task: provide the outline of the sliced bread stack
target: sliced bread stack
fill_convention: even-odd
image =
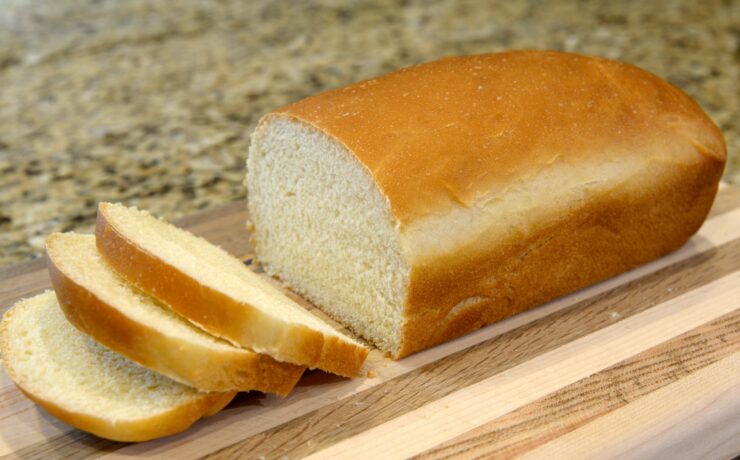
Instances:
[[[99,206],[97,235],[53,234],[46,241],[50,277],[56,294],[49,292],[19,302],[4,316],[0,330],[0,349],[7,372],[25,394],[68,424],[102,437],[123,441],[142,441],[180,432],[202,417],[218,412],[240,391],[256,390],[285,396],[291,391],[307,366],[350,377],[358,374],[368,350],[317,318],[220,248],[135,208],[104,203]]]

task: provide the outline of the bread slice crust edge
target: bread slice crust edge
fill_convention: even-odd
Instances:
[[[143,323],[128,316],[118,308],[102,300],[92,291],[75,280],[73,275],[66,273],[55,257],[55,240],[64,236],[52,233],[47,240],[47,257],[49,274],[61,308],[69,322],[81,331],[107,347],[148,368],[161,373],[175,380],[203,391],[213,391],[220,392],[234,390],[246,391],[253,390],[285,396],[291,391],[303,373],[304,367],[276,361],[270,357],[237,347],[227,351],[219,351],[166,334],[155,326]]]
[[[145,250],[127,238],[107,217],[106,210],[110,203],[100,203],[96,225],[96,242],[101,255],[121,276],[136,287],[168,304],[174,311],[210,333],[241,347],[260,349],[277,360],[324,370],[344,377],[355,377],[361,368],[368,353],[366,348],[345,342],[300,324],[279,324],[250,305],[246,305],[204,284]],[[251,337],[244,337],[244,331],[256,325],[277,331],[272,337],[271,343],[261,344],[258,348],[250,341]]]

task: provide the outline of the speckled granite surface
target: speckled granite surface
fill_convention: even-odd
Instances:
[[[59,230],[91,230],[97,200],[115,200],[139,205],[171,219],[244,196],[242,182],[248,135],[260,115],[278,106],[316,92],[445,55],[487,52],[515,48],[553,48],[627,60],[667,78],[695,97],[724,131],[731,157],[726,179],[740,184],[740,26],[740,1],[595,2],[516,0],[497,2],[452,0],[355,2],[351,8],[339,1],[303,2],[255,1],[154,1],[6,0],[0,10],[0,265],[41,256],[44,234]]]

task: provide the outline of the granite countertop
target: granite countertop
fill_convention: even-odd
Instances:
[[[595,2],[516,0],[501,2],[455,0],[356,2],[348,9],[342,1],[286,2],[271,0],[204,2],[199,1],[15,0],[4,2],[0,17],[0,265],[41,256],[44,236],[53,231],[91,231],[98,200],[113,200],[138,205],[170,219],[244,197],[242,181],[249,134],[260,115],[283,104],[320,91],[446,55],[488,52],[514,48],[550,48],[599,55],[628,61],[667,78],[695,98],[723,130],[731,157],[725,179],[740,184],[740,1]]]

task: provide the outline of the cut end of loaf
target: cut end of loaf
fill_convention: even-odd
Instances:
[[[236,393],[202,393],[142,367],[104,347],[76,329],[66,321],[53,292],[48,291],[38,296],[20,301],[6,313],[0,326],[0,349],[7,372],[23,392],[54,415],[72,426],[105,438],[120,441],[143,441],[176,433],[186,429],[199,418],[215,413],[226,405]]]
[[[253,239],[259,259],[269,274],[278,276],[293,289],[310,299],[327,313],[391,355],[397,355],[401,347],[401,332],[403,325],[403,305],[409,272],[401,252],[399,229],[386,200],[378,191],[369,174],[346,148],[310,126],[285,116],[267,116],[253,135],[247,165],[249,215],[254,226]]]

